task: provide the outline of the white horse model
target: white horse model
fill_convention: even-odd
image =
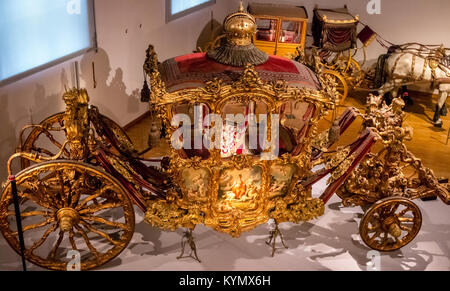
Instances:
[[[389,52],[384,61],[384,74],[386,82],[379,90],[380,95],[391,91],[393,97],[397,97],[398,89],[405,85],[424,82],[428,82],[432,85],[430,87],[434,92],[435,88],[439,90],[439,96],[433,121],[435,126],[442,127],[442,121],[440,117],[446,115],[445,103],[447,98],[450,93],[450,55],[446,55],[446,49],[442,46],[426,46],[419,44],[407,44],[409,45],[397,46],[390,48]]]

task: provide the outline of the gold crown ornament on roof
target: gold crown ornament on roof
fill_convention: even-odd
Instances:
[[[240,7],[238,11],[229,15],[225,18],[224,24],[224,28],[227,38],[229,42],[235,45],[241,46],[245,46],[251,44],[252,37],[256,31],[256,21],[254,17],[244,11],[243,1],[240,2]]]
[[[264,63],[269,59],[268,55],[255,47],[252,41],[253,36],[256,32],[257,27],[255,18],[244,10],[243,2],[241,1],[239,10],[227,16],[224,21],[224,27],[226,39],[226,42],[222,43],[219,47],[207,52],[208,57],[220,63],[227,65],[238,67],[244,67],[249,64],[257,66]]]

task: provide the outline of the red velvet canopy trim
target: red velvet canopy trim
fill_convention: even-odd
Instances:
[[[216,78],[220,79],[226,84],[236,81],[240,76],[244,68],[242,67],[234,67],[221,64],[207,57],[205,53],[195,53],[170,59],[161,64],[160,68],[161,74],[169,92],[173,92],[183,89],[201,87],[207,82]],[[267,62],[261,65],[254,67],[263,81],[273,81],[281,79],[287,81],[291,86],[304,87],[315,89],[319,89],[320,84],[316,76],[309,68],[304,65],[286,58],[275,56],[270,56]]]

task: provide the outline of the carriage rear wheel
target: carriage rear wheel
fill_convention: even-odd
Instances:
[[[362,71],[360,66],[358,62],[353,59],[352,59],[345,65],[343,66],[346,68],[343,68],[342,73],[344,76],[346,81],[350,84],[352,88],[360,85],[364,79],[364,72]]]
[[[34,127],[27,137],[25,141],[21,146],[21,152],[36,153],[48,157],[54,156],[61,150],[66,138],[64,128],[64,123],[65,113],[61,112],[47,118],[41,122],[39,127]],[[122,140],[132,144],[130,139],[123,129],[119,125],[109,118],[103,115],[100,115],[104,122],[112,129],[118,140]],[[66,147],[63,152],[61,159],[70,159],[70,151],[69,147]],[[21,164],[22,170],[28,167],[33,163],[26,159],[22,159]]]
[[[67,270],[77,266],[82,270],[87,270],[101,266],[116,257],[126,248],[133,235],[135,221],[133,205],[129,198],[125,189],[117,180],[110,175],[92,166],[72,161],[61,160],[37,164],[19,173],[16,178],[25,242],[25,258],[32,263],[45,268],[55,270]],[[3,189],[0,204],[0,229],[3,235],[13,249],[20,253],[17,228],[10,182]]]
[[[330,70],[324,70],[322,74],[328,77],[329,77],[336,83],[336,87],[338,94],[337,99],[338,97],[337,104],[338,104],[342,105],[345,101],[348,95],[348,91],[349,91],[348,85],[345,79],[341,74],[336,71]]]
[[[360,234],[365,244],[374,249],[380,251],[393,251],[399,249],[412,241],[418,233],[421,227],[422,222],[422,218],[420,210],[412,201],[401,197],[388,197],[380,200],[371,206],[368,211],[364,214],[360,224]]]

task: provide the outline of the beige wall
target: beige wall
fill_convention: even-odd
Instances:
[[[154,44],[162,60],[191,52],[195,49],[197,37],[211,17],[211,9],[216,18],[222,20],[228,11],[229,0],[217,0],[217,4],[166,24],[165,19],[165,0],[96,0],[96,15],[99,50],[97,54],[93,52],[28,77],[12,84],[0,88],[0,181],[6,178],[6,161],[16,148],[20,129],[31,122],[37,123],[52,114],[63,110],[64,106],[61,98],[65,86],[71,87],[75,85],[72,61],[80,61],[81,86],[87,88],[91,98],[91,103],[98,106],[102,113],[110,117],[122,126],[146,112],[148,106],[140,103],[140,92],[143,82],[142,66],[145,59],[145,51],[150,43]],[[97,88],[93,89],[92,72],[92,61],[95,61]]]
[[[346,3],[352,15],[359,15],[361,21],[369,26],[380,35],[384,38],[394,43],[399,44],[410,42],[420,42],[426,44],[443,44],[450,48],[450,20],[448,15],[450,12],[450,0],[381,0],[381,14],[377,15],[369,15],[366,8],[370,0],[304,0],[300,1],[278,0],[252,0],[249,2],[270,3],[282,3],[306,6],[309,16],[309,30],[310,32],[313,13],[313,9],[316,4],[321,8],[332,8],[343,7]],[[378,43],[374,42],[367,50],[369,62],[377,59],[380,54],[385,53],[385,50]],[[359,25],[358,31],[362,29],[363,25]],[[237,6],[238,0],[232,0]],[[361,46],[360,41],[357,46]]]
[[[18,131],[31,121],[36,123],[48,116],[63,109],[61,96],[65,86],[70,87],[74,85],[74,78],[72,62],[76,60],[81,63],[81,85],[87,88],[91,98],[91,103],[100,107],[102,112],[123,125],[144,113],[147,109],[146,105],[139,102],[139,92],[143,81],[142,64],[145,58],[145,51],[149,43],[154,44],[161,60],[191,52],[196,46],[197,37],[210,19],[210,11],[214,12],[215,19],[221,22],[227,14],[238,7],[239,0],[217,0],[217,4],[169,23],[165,24],[165,0],[96,0],[98,42],[100,50],[97,54],[91,53],[41,72],[4,87],[0,88],[0,181],[6,177],[6,161],[17,145]],[[366,11],[367,0],[328,0],[278,1],[258,0],[257,2],[273,2],[301,4],[307,7],[311,19],[312,9],[316,3],[321,7],[333,8],[346,3],[354,14],[359,14],[360,18],[385,38],[396,43],[417,41],[430,44],[443,43],[450,48],[450,22],[447,17],[450,10],[450,1],[446,0],[382,0],[382,15],[368,15]],[[375,42],[368,50],[369,59],[374,61],[384,50]],[[95,61],[97,88],[93,89],[92,74],[92,61]]]

